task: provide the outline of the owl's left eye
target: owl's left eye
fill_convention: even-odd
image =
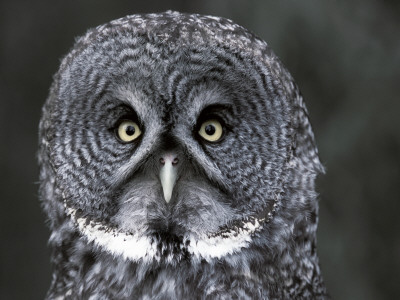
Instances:
[[[199,135],[204,139],[207,141],[212,142],[216,142],[220,140],[223,134],[223,128],[221,124],[218,120],[214,119],[209,119],[202,123],[200,128],[199,131]]]
[[[116,134],[119,139],[123,142],[128,143],[133,141],[137,139],[142,133],[138,124],[135,122],[131,120],[125,120],[121,121],[117,129],[116,130]]]

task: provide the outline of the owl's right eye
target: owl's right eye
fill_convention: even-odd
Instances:
[[[131,142],[135,140],[141,136],[142,132],[138,124],[135,122],[131,120],[122,120],[119,124],[116,130],[116,134],[119,139],[120,140],[125,143],[127,143]]]

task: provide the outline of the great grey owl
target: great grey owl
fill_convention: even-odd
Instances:
[[[317,203],[314,183],[316,175],[322,171],[306,108],[298,89],[291,76],[266,43],[245,29],[224,18],[166,11],[166,13],[128,16],[90,30],[76,42],[69,54],[64,58],[52,84],[40,124],[40,194],[50,229],[51,260],[54,272],[47,299],[283,299],[326,298],[326,292],[320,270],[316,251]]]

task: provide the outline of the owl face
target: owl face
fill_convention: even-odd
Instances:
[[[172,33],[167,40],[161,35],[128,31],[123,26],[111,27],[107,34],[84,37],[64,60],[56,79],[47,109],[51,117],[43,122],[46,132],[43,139],[55,177],[56,191],[72,226],[88,241],[101,250],[133,260],[153,260],[178,261],[186,256],[198,259],[220,257],[247,247],[258,239],[258,233],[272,217],[280,197],[293,153],[294,117],[289,95],[279,76],[251,51],[244,51],[236,45],[220,45],[215,40],[199,43]]]

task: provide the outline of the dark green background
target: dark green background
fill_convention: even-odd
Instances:
[[[169,9],[228,17],[253,31],[266,40],[290,70],[304,94],[316,135],[322,160],[328,173],[317,181],[320,198],[319,252],[322,268],[329,291],[334,299],[394,299],[400,297],[400,229],[399,225],[400,145],[400,100],[398,95],[400,82],[400,5],[395,1],[340,1],[318,0],[225,1],[212,0],[198,1],[99,1],[27,1],[1,1],[0,6],[1,37],[0,54],[0,125],[1,131],[0,166],[0,230],[1,234],[0,299],[43,299],[50,282],[49,249],[45,246],[49,235],[37,196],[38,169],[35,156],[37,147],[37,128],[42,105],[47,95],[52,78],[58,67],[59,59],[71,48],[75,36],[83,34],[86,29],[125,15],[143,12],[157,12]]]

